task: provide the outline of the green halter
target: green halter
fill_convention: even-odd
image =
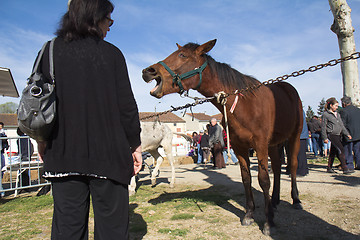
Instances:
[[[198,89],[200,86],[202,82],[202,72],[205,68],[207,65],[207,61],[205,61],[203,65],[198,68],[196,68],[193,70],[180,75],[174,73],[164,62],[160,61],[157,63],[160,63],[170,74],[173,78],[173,83],[179,86],[180,90],[180,94],[181,94],[185,91],[183,86],[181,82],[183,80],[191,77],[197,75],[195,74],[199,74],[199,78],[200,78],[199,82],[195,89]]]

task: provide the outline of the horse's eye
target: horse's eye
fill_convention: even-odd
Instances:
[[[186,58],[186,57],[183,53],[179,53],[179,57],[182,58]]]

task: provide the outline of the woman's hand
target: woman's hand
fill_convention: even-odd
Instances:
[[[134,166],[134,173],[133,173],[134,175],[138,174],[142,167],[142,152],[141,145],[133,149],[132,156],[133,156]]]
[[[351,135],[347,135],[348,139],[351,140],[352,139]]]

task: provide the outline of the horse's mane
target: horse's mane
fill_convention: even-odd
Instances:
[[[208,66],[210,66],[211,70],[215,72],[218,76],[219,81],[228,87],[234,87],[239,90],[242,89],[249,87],[253,87],[259,83],[260,82],[253,77],[243,74],[238,71],[230,66],[229,64],[223,63],[218,62],[211,57],[210,55],[206,54],[204,54],[204,56],[208,62]],[[200,45],[195,43],[188,43],[182,47],[195,51],[197,47],[201,46]]]

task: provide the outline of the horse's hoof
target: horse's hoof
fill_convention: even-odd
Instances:
[[[249,226],[254,223],[254,219],[252,218],[246,217],[241,221],[243,222],[241,222],[243,226]]]
[[[276,231],[275,224],[273,223],[269,224],[267,221],[264,225],[264,227],[262,231],[264,235],[269,236],[272,234],[274,234]]]
[[[293,206],[293,208],[298,210],[302,210],[303,208],[301,203],[294,203]]]
[[[276,229],[275,230],[275,225],[271,226],[270,225],[269,223],[265,223],[264,226],[263,230],[262,231],[263,234],[267,236],[271,236],[270,235],[275,233]]]

